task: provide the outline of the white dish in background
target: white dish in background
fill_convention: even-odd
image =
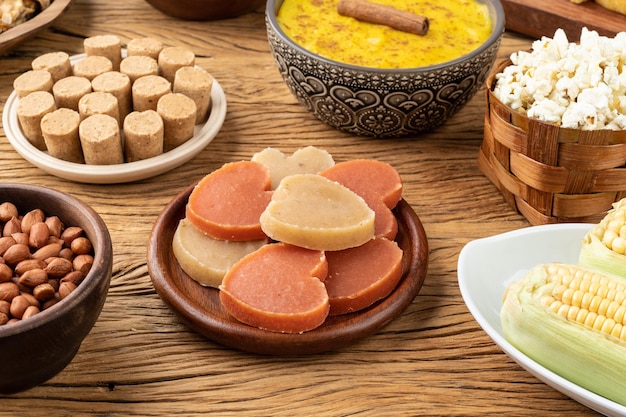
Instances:
[[[552,262],[577,263],[583,237],[592,226],[591,224],[555,224],[530,227],[470,242],[461,250],[458,262],[458,281],[462,296],[471,313],[482,328],[504,352],[530,373],[543,382],[584,405],[608,416],[626,416],[626,407],[582,388],[552,372],[535,362],[506,341],[503,334],[500,319],[503,293],[509,282],[518,280],[535,265]]]
[[[227,108],[225,93],[218,82],[214,80],[211,93],[211,108],[209,118],[204,124],[196,125],[194,136],[185,143],[170,151],[149,159],[121,164],[109,165],[90,165],[67,162],[51,156],[47,152],[41,151],[31,144],[23,134],[17,116],[17,107],[19,102],[15,90],[11,93],[5,105],[3,115],[3,127],[8,140],[17,152],[25,159],[34,165],[51,174],[62,178],[82,183],[109,184],[130,182],[149,178],[168,171],[177,167],[190,160],[200,152],[210,143],[220,130],[225,119]],[[84,53],[70,57],[72,64],[84,58]]]

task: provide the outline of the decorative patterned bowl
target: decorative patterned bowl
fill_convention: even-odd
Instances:
[[[301,103],[319,119],[343,132],[365,136],[385,138],[407,136],[431,130],[441,125],[467,103],[483,84],[495,61],[504,29],[505,17],[500,0],[478,0],[488,5],[494,28],[486,42],[472,52],[454,60],[442,64],[408,69],[380,69],[355,66],[330,60],[308,51],[297,44],[286,35],[279,26],[276,16],[284,0],[268,0],[266,8],[266,25],[270,48],[282,76],[291,91]]]

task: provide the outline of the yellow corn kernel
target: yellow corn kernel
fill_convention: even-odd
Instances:
[[[623,254],[626,243],[622,234],[622,230],[626,223],[626,205],[619,203],[615,204],[614,209],[610,210],[600,223],[595,226],[596,230],[595,233],[605,245],[608,248],[616,252]],[[624,233],[626,234],[626,229]]]
[[[621,339],[622,329],[624,322],[626,307],[621,305],[624,299],[624,293],[626,285],[589,271],[585,271],[578,267],[567,265],[559,265],[554,267],[548,267],[548,271],[552,276],[555,285],[550,295],[541,297],[540,301],[547,308],[570,321],[574,321],[601,332],[617,337],[626,342],[626,337]]]

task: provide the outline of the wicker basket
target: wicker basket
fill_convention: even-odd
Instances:
[[[507,202],[533,225],[570,222],[579,223],[583,222],[596,223],[604,216],[613,203],[626,196],[626,131],[568,129],[523,116],[498,100],[492,92],[495,82],[495,75],[511,64],[511,60],[505,60],[495,67],[487,79],[487,109],[485,115],[484,137],[478,157],[478,167],[499,189]]]

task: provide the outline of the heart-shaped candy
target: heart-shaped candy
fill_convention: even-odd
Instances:
[[[262,230],[272,239],[309,249],[320,250],[340,250],[361,245],[374,237],[375,213],[360,196],[342,185],[319,175],[311,174],[299,174],[285,177],[274,192],[271,200],[261,215],[260,220]]]

